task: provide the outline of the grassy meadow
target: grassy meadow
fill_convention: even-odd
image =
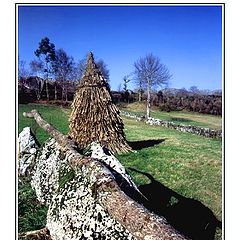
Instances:
[[[34,134],[36,135],[37,139],[39,142],[41,144],[49,138],[49,135],[41,128],[38,125],[33,119],[29,118],[23,117],[23,112],[28,112],[32,110],[32,109],[36,109],[48,123],[52,124],[54,127],[63,133],[66,134],[68,133],[68,116],[70,113],[70,109],[60,107],[56,106],[36,105],[29,104],[27,105],[21,104],[23,105],[19,105],[18,114],[18,133],[20,133],[24,127],[29,126]]]
[[[220,116],[216,116],[208,114],[204,114],[193,112],[189,112],[184,110],[182,111],[170,111],[172,112],[159,111],[157,107],[152,107],[151,116],[155,118],[158,118],[162,120],[169,121],[173,122],[177,124],[190,125],[219,130],[222,128],[222,117]],[[144,103],[134,102],[136,103],[126,104],[121,107],[125,111],[131,112],[136,114],[143,115],[145,114],[145,105]]]
[[[131,153],[118,155],[118,158],[126,168],[131,167],[150,173],[154,178],[173,190],[186,197],[197,199],[212,210],[217,218],[221,220],[222,212],[222,144],[221,140],[208,138],[178,131],[159,126],[153,126],[147,125],[143,122],[137,122],[134,120],[123,117],[126,137],[129,142],[152,140],[163,140],[160,144],[150,147],[141,149]],[[22,113],[33,109],[37,109],[45,119],[60,131],[66,135],[68,131],[68,117],[70,113],[70,109],[52,106],[32,105],[19,105],[19,111],[18,120],[19,118],[18,132],[21,132],[22,128],[26,126],[30,126],[35,134],[39,142],[42,143],[49,137],[32,119],[23,118]],[[217,129],[221,129],[221,117],[185,112],[159,112],[155,108],[151,116],[160,118],[164,120],[173,121],[174,118],[176,122],[184,124],[189,124]],[[139,104],[124,106],[123,110],[138,113],[143,113],[143,108]],[[148,183],[148,179],[140,174],[130,172],[134,180],[138,184]],[[216,240],[221,240],[221,231],[217,231]]]

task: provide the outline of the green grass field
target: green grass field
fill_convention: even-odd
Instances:
[[[35,120],[28,118],[23,117],[23,112],[28,112],[32,110],[32,109],[36,109],[48,123],[52,124],[54,127],[63,133],[66,134],[68,133],[68,116],[70,112],[70,109],[55,106],[33,105],[29,104],[27,105],[19,105],[18,114],[18,133],[20,133],[25,126],[27,126],[31,127],[32,132],[36,135],[39,142],[41,144],[49,138],[49,136],[44,130],[39,127]]]
[[[222,147],[221,140],[207,138],[187,133],[179,132],[175,130],[163,127],[146,125],[144,122],[137,122],[131,119],[123,118],[125,126],[125,133],[128,141],[142,141],[147,140],[160,139],[164,140],[161,144],[147,148],[142,149],[132,153],[124,154],[117,156],[125,167],[133,167],[153,175],[155,179],[159,181],[166,186],[186,197],[197,199],[212,210],[219,220],[222,215]],[[34,108],[38,110],[45,119],[65,135],[68,131],[68,117],[70,109],[51,106],[29,105],[19,105],[19,125],[18,132],[20,132],[24,126],[30,126],[36,134],[38,140],[42,144],[49,136],[34,123],[33,119],[27,119],[22,116],[22,112],[31,110]],[[205,123],[208,126],[214,126],[219,129],[221,126],[221,118],[213,116],[187,113],[181,113],[184,115],[180,118],[188,117],[193,123],[198,121],[194,120],[199,118],[198,122]],[[148,179],[142,175],[130,172],[134,180],[138,184],[148,183]],[[221,231],[217,231],[216,240],[221,240]],[[156,112],[156,114],[164,115],[168,116],[168,113]],[[181,112],[177,113],[172,113],[172,116],[180,116]]]
[[[169,112],[159,111],[157,107],[152,107],[151,116],[155,118],[158,118],[162,120],[169,121],[176,123],[176,124],[191,125],[208,128],[219,130],[222,129],[222,117],[220,116],[215,116],[208,114],[202,114],[193,112],[181,111],[175,111]],[[145,105],[144,103],[134,102],[136,103],[126,104],[123,108],[123,110],[127,111],[141,115],[145,115]]]

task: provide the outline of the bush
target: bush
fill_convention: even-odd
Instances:
[[[207,95],[203,95],[197,94],[195,95],[175,96],[171,96],[163,95],[163,97],[162,101],[159,105],[159,109],[163,111],[168,111],[166,112],[181,110],[185,109],[186,110],[196,112],[209,114],[216,115],[221,115],[222,113],[222,100],[221,96]]]
[[[18,90],[18,102],[21,104],[31,103],[36,101],[37,98],[35,92],[32,90],[28,89],[24,87],[19,87]]]

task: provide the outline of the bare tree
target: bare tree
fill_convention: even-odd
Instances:
[[[194,94],[198,94],[200,90],[199,90],[197,86],[191,86],[189,89],[190,92]]]
[[[80,81],[83,75],[86,64],[85,66],[85,60],[79,60],[78,62],[74,61],[74,58],[73,60],[72,67],[70,72],[69,75],[69,81],[70,79],[73,83],[78,84]]]
[[[102,73],[103,76],[108,83],[109,81],[109,71],[107,67],[107,65],[104,61],[103,59],[100,59],[95,62],[98,68]],[[85,58],[83,59],[78,62],[76,71],[77,79],[80,81],[85,71],[85,69],[87,65],[87,58]]]
[[[136,89],[138,92],[138,101],[140,102],[142,101],[142,97],[144,92],[143,85],[143,81],[140,75],[140,73],[138,73],[135,71],[134,73],[135,77],[133,79],[137,89]]]
[[[160,60],[157,56],[155,56],[151,53],[149,54],[148,54],[144,57],[139,58],[134,64],[135,70],[134,74],[135,72],[136,79],[138,79],[139,84],[141,88],[146,90],[147,94],[147,98],[146,117],[148,118],[150,117],[151,97],[151,93],[153,89],[159,86],[167,85],[169,80],[171,76],[168,69]]]
[[[67,95],[68,95],[67,80],[69,80],[71,77],[72,72],[74,65],[73,57],[67,55],[67,53],[62,49],[58,49],[56,52],[55,59],[53,63],[53,69],[55,77],[55,78],[60,84],[62,88],[62,101],[64,97],[65,94],[65,98],[66,102],[68,100]],[[55,97],[56,95],[56,85],[55,87]]]
[[[128,89],[127,85],[130,81],[129,77],[131,76],[129,75],[125,75],[123,78],[123,83],[124,81],[123,86],[123,91],[125,91],[125,93]]]
[[[109,71],[107,67],[107,65],[102,59],[98,59],[100,60],[96,61],[96,63],[99,69],[102,73],[106,81],[109,82]]]
[[[122,87],[121,83],[120,83],[117,88],[117,91],[120,92],[122,91]]]
[[[25,78],[29,75],[28,69],[27,71],[25,64],[26,66],[26,61],[22,60],[21,61],[18,57],[18,79]]]
[[[44,72],[44,65],[43,60],[42,62],[39,58],[39,60],[32,60],[29,64],[32,76],[33,75],[37,75],[35,76],[41,77],[43,72]]]
[[[43,89],[43,81],[41,77],[42,77],[42,73],[44,72],[44,63],[40,59],[38,60],[32,60],[29,65],[30,65],[31,73],[31,75],[35,75],[36,77],[34,78],[35,82],[34,86],[35,93],[36,91],[37,100],[40,100],[42,91]]]

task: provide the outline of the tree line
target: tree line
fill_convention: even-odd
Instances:
[[[190,91],[192,90],[180,89],[165,88],[159,91],[153,91],[151,95],[151,100],[150,105],[156,107],[161,111],[165,111],[169,112],[174,111],[179,111],[183,110],[201,113],[216,115],[222,115],[222,94],[221,90],[209,91],[204,90],[197,93]],[[112,91],[113,98],[115,102],[120,104],[123,103],[128,103],[139,102],[139,91],[134,91],[128,90],[126,91],[123,90],[119,91]],[[141,102],[147,103],[147,93],[143,91],[141,98]]]
[[[202,91],[194,92],[190,90],[188,91],[185,89],[166,89],[162,91],[160,91],[156,94],[153,99],[153,105],[158,106],[160,110],[169,112],[172,111],[186,110],[195,112],[216,115],[222,115],[222,91]]]
[[[54,100],[58,99],[59,91],[60,89],[62,100],[68,101],[69,90],[76,87],[76,83],[81,80],[86,64],[86,59],[82,59],[77,63],[75,63],[73,57],[68,55],[62,48],[55,50],[55,45],[50,42],[49,38],[45,37],[39,42],[39,46],[34,53],[37,58],[30,62],[31,75],[35,75],[35,78],[27,78],[28,74],[24,66],[25,65],[24,61],[19,60],[18,70],[19,84],[19,98],[23,99],[26,97],[34,99],[36,94],[37,100],[46,99],[47,101],[52,100],[52,96],[54,95]],[[147,100],[146,115],[148,119],[150,117],[151,97],[152,92],[155,87],[162,86],[168,83],[168,81],[171,77],[168,68],[161,62],[159,58],[150,53],[134,62],[134,71],[131,73],[123,77],[125,94],[127,97],[127,83],[134,80],[135,84],[138,89],[139,99],[141,102],[142,95],[145,91],[147,94]],[[96,61],[96,63],[106,80],[109,81],[109,71],[106,65],[102,59]],[[29,88],[29,84],[33,86],[34,85],[35,92],[30,95]],[[28,86],[26,90],[26,85]]]
[[[123,90],[120,82],[118,91],[112,91],[113,98],[115,102],[123,102],[146,101],[146,118],[150,117],[151,106],[157,106],[160,110],[169,111],[184,110],[210,114],[221,115],[222,111],[222,102],[221,93],[212,93],[207,90],[201,91],[196,86],[192,86],[188,91],[185,89],[173,89],[167,88],[169,80],[173,77],[167,66],[163,64],[159,57],[150,53],[138,59],[133,63],[133,70],[131,73],[124,75],[121,81],[123,82]],[[18,80],[19,103],[32,102],[42,100],[50,101],[51,100],[59,100],[67,102],[73,100],[74,93],[78,83],[81,79],[86,66],[86,58],[82,59],[77,62],[62,48],[56,50],[54,44],[50,42],[49,38],[45,37],[39,43],[38,47],[34,53],[36,58],[29,63],[30,71],[26,71],[25,62],[19,59],[18,64]],[[105,62],[101,58],[95,62],[100,69],[106,81],[109,81],[109,71]],[[135,87],[135,91],[129,90],[128,85],[129,81],[133,83]],[[162,87],[161,91],[157,90]]]
[[[24,94],[24,90],[29,93],[30,92],[26,89],[23,87],[30,84],[30,88],[35,89],[35,93],[30,97],[35,98],[35,94],[37,99],[38,100],[45,99],[49,101],[53,99],[58,100],[60,95],[61,95],[60,99],[63,100],[68,101],[69,95],[69,90],[71,96],[71,88],[74,88],[76,84],[81,78],[83,74],[86,64],[86,58],[80,59],[77,63],[72,56],[68,55],[66,51],[63,48],[55,49],[55,45],[51,43],[48,37],[44,37],[39,43],[38,48],[34,52],[36,59],[32,60],[29,65],[30,70],[27,70],[25,61],[20,59],[18,61],[18,79],[21,93],[19,94]],[[102,72],[104,76],[107,81],[109,80],[109,71],[105,63],[102,59],[98,59],[96,63]]]

